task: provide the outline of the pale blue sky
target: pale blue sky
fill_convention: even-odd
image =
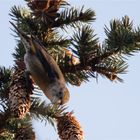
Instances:
[[[124,83],[112,83],[106,79],[100,77],[97,84],[94,78],[90,83],[85,83],[80,87],[76,87],[68,86],[71,93],[70,103],[69,101],[68,105],[70,110],[74,110],[75,115],[80,122],[84,130],[85,134],[85,140],[140,140],[140,103],[139,82],[140,74],[139,76],[140,66],[138,60],[140,58],[140,54],[137,54],[129,59],[129,64],[128,73],[122,76]],[[109,21],[114,18],[120,18],[127,14],[137,27],[140,23],[140,15],[139,17],[140,10],[139,6],[140,4],[139,0],[76,0],[69,0],[70,3],[79,7],[83,5],[86,7],[94,9],[96,13],[97,20],[93,24],[94,29],[101,41],[105,39],[104,28],[104,24],[109,25]],[[13,58],[12,58],[11,54],[14,50],[16,44],[14,38],[10,35],[11,31],[9,22],[10,18],[8,15],[11,6],[15,4],[15,5],[24,4],[23,0],[1,0],[0,8],[1,10],[0,16],[1,18],[1,24],[0,28],[1,32],[0,59],[0,65],[8,66],[12,66],[13,62],[12,63]],[[37,140],[57,140],[58,138],[53,129],[50,130],[50,127],[44,128],[44,124],[39,125],[38,123],[33,123],[36,129],[37,135]]]

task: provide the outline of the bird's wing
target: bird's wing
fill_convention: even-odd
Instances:
[[[48,74],[48,75],[51,80],[55,80],[56,78],[61,80],[65,80],[64,79],[63,75],[58,65],[55,61],[47,52],[43,45],[38,42],[35,40],[34,41],[34,42],[37,47],[36,50],[37,48],[36,52],[40,61],[42,64],[45,70]]]
[[[44,47],[39,41],[40,40],[36,40],[38,39],[34,37],[33,36],[29,37],[23,32],[19,29],[11,22],[10,22],[14,27],[16,30],[16,31],[23,40],[25,40],[25,42],[30,41],[32,41],[29,43],[31,43],[29,48],[28,49],[32,52],[30,53],[34,53],[39,57],[37,58],[41,60],[40,61],[45,70],[48,75],[49,79],[54,80],[57,78],[57,79],[64,80],[63,74],[62,73],[59,67],[55,61],[47,52]],[[26,47],[29,45],[25,45]]]

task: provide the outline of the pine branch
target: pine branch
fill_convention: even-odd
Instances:
[[[23,18],[24,13],[23,15],[21,11],[24,9],[21,7],[13,6],[10,11],[10,14],[9,14],[12,18],[13,19],[11,20],[18,21]]]
[[[108,74],[113,75],[114,73],[116,74],[123,73],[127,70],[127,65],[124,59],[125,56],[129,56],[136,52],[140,50],[140,45],[139,41],[140,37],[140,32],[139,28],[134,30],[133,30],[132,26],[132,22],[129,21],[128,17],[126,17],[121,20],[123,21],[113,21],[111,25],[111,30],[107,30],[106,28],[106,32],[108,39],[107,38],[102,46],[98,45],[96,39],[92,41],[94,43],[90,43],[90,37],[93,39],[95,37],[92,35],[93,31],[88,29],[90,28],[85,27],[85,29],[87,29],[77,33],[74,34],[72,45],[78,50],[73,49],[73,51],[76,55],[80,57],[80,64],[73,66],[63,68],[61,67],[62,71],[65,71],[65,73],[74,73],[78,71],[80,72],[83,71],[87,71],[84,73],[89,73],[89,77],[95,77],[95,72],[104,75],[108,78]],[[106,69],[106,72],[102,70],[102,68]],[[117,62],[115,61],[113,60],[117,60]],[[103,67],[98,67],[101,66]],[[107,68],[110,67],[109,69]]]
[[[55,21],[52,27],[59,27],[64,28],[65,25],[67,27],[69,25],[73,27],[76,27],[80,22],[87,23],[93,22],[95,19],[95,12],[93,10],[89,9],[88,9],[84,11],[83,9],[85,8],[83,6],[80,10],[73,8],[75,7],[71,7],[70,9],[68,8],[64,9],[61,13],[60,11],[60,15],[58,19],[58,20]]]
[[[74,35],[73,35],[71,43],[74,47],[75,48],[71,50],[75,53],[73,54],[75,54],[79,57],[81,65],[86,65],[86,64],[89,60],[90,59],[92,58],[90,57],[96,57],[99,46],[97,45],[98,41],[98,38],[94,38],[97,36],[92,33],[94,33],[93,29],[89,26],[86,26],[84,25],[80,28],[78,28],[78,31],[75,31]]]
[[[34,98],[36,99],[32,99],[32,102],[30,110],[31,115],[34,119],[43,121],[44,120],[46,122],[48,122],[54,126],[55,120],[55,118],[56,116],[61,114],[66,108],[64,107],[62,107],[54,105],[48,104],[50,105],[46,105],[45,100],[43,103],[40,99]]]
[[[8,120],[6,115],[10,115],[9,114],[5,114],[5,118],[4,120],[3,118],[2,126],[6,128],[4,128],[0,129],[0,139],[3,140],[24,140],[22,139],[31,140],[35,140],[35,134],[33,130],[31,122],[27,119],[22,120],[13,118],[10,118],[9,116]],[[1,128],[1,124],[0,126]]]
[[[29,140],[35,140],[35,132],[33,130],[31,122],[27,121],[26,123],[21,125],[21,127],[20,127],[16,130],[16,134],[15,135],[14,140],[20,140],[24,139]]]
[[[8,105],[8,101],[7,103],[8,97],[8,90],[11,78],[11,72],[12,72],[11,68],[0,67],[0,107],[3,111],[7,109]]]
[[[15,140],[19,140],[26,139],[35,140],[35,134],[33,130],[31,122],[29,117],[28,117],[24,119],[10,118],[8,119],[6,123],[6,130],[12,133],[13,133],[13,139]]]
[[[84,78],[85,82],[86,80],[87,82],[89,77],[97,78],[95,72],[105,76],[112,81],[114,79],[115,81],[115,77],[119,80],[119,81],[123,81],[118,77],[117,78],[117,74],[120,74],[125,73],[126,70],[128,66],[127,66],[126,62],[121,59],[120,59],[116,57],[113,58],[109,57],[105,58],[101,60],[100,58],[101,58],[103,57],[99,57],[99,59],[95,59],[94,58],[90,60],[90,61],[86,63],[86,66],[84,66],[80,64],[74,66],[70,66],[64,69],[64,72],[67,76],[67,73],[72,73],[70,74],[74,73],[83,72],[88,76]],[[110,77],[113,77],[110,75],[114,75],[115,76],[113,79]],[[61,66],[61,68],[63,72],[63,68]],[[97,61],[94,61],[95,60]]]
[[[133,25],[132,21],[130,21],[129,17],[125,16],[126,17],[123,17],[121,21],[119,20],[114,20],[110,22],[110,29],[106,27],[105,26],[105,31],[107,38],[105,41],[106,49],[109,51],[113,51],[117,50],[121,53],[128,56],[133,54],[133,53],[138,51],[139,49],[140,51],[140,45],[138,45],[140,41],[140,34],[139,30],[133,29]]]
[[[16,61],[17,60],[24,60],[25,50],[25,49],[22,43],[20,43],[22,42],[18,40],[18,43],[16,49],[15,47],[15,52],[12,54]]]
[[[39,33],[38,31],[40,26],[39,27],[39,23],[35,21],[31,14],[30,15],[30,11],[26,8],[13,6],[10,11],[10,14],[9,14],[12,18],[12,20],[17,22],[17,26],[21,29],[28,33],[29,34],[34,33],[32,34],[36,34],[35,35]]]
[[[47,46],[50,48],[56,48],[56,46],[60,46],[61,48],[64,47],[68,47],[70,44],[70,40],[69,39],[65,39],[61,37],[55,40],[51,40],[47,42],[46,41],[43,43],[46,48],[47,48]]]
[[[110,28],[105,27],[105,32],[107,36],[102,46],[99,44],[98,39],[94,33],[93,29],[90,26],[84,25],[95,20],[95,14],[93,10],[88,9],[84,11],[83,7],[80,9],[71,8],[66,8],[60,12],[60,15],[53,24],[54,25],[45,26],[46,24],[36,18],[32,19],[31,14],[27,14],[30,16],[23,16],[22,12],[19,13],[19,9],[15,9],[16,12],[12,12],[21,18],[20,24],[18,23],[20,28],[26,32],[30,34],[31,33],[38,37],[50,53],[53,56],[60,66],[61,69],[65,75],[66,80],[70,83],[75,85],[79,85],[82,81],[88,81],[89,78],[92,77],[96,78],[96,73],[104,75],[108,78],[111,75],[116,75],[125,71],[127,67],[123,57],[131,55],[135,52],[139,51],[140,47],[140,28],[133,30],[133,25],[127,16],[123,17],[122,20],[115,20],[110,22]],[[75,65],[69,65],[69,60],[65,57],[62,56],[60,47],[70,47],[74,54],[80,61],[80,63]],[[60,27],[64,28],[64,26],[68,28],[68,24],[76,30],[74,34],[70,39],[66,39],[58,34],[55,30],[51,29],[52,27],[56,27],[56,29]],[[21,53],[17,48],[17,56],[15,53],[15,57],[21,57],[19,56],[25,52]],[[36,29],[32,24],[28,24],[28,19],[32,23],[36,24]],[[111,60],[115,59],[120,61],[117,63]],[[57,6],[56,8],[57,12],[58,12]],[[24,19],[28,18],[27,21]],[[106,69],[106,71],[101,69]],[[40,10],[42,9],[37,9]]]
[[[85,81],[85,82],[88,81],[90,80],[88,80],[90,76],[89,75],[87,72],[81,71],[77,71],[75,72],[71,72],[65,73],[65,77],[66,81],[72,85],[78,86],[82,85],[80,84]]]
[[[10,112],[7,108],[7,110],[4,110],[0,112],[0,134],[4,129],[5,128],[6,128],[7,121],[10,117]]]

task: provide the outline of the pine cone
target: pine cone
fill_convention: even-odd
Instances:
[[[34,11],[35,10],[39,10],[48,9],[49,1],[51,0],[47,1],[49,0],[31,0],[28,2],[28,6]]]
[[[16,135],[14,139],[15,140],[35,140],[35,134],[30,127],[26,126],[24,126],[24,127],[17,130]]]
[[[30,7],[33,12],[33,16],[34,15],[38,18],[39,18],[43,21],[47,23],[53,23],[55,19],[59,16],[58,10],[60,6],[62,0],[44,0],[46,1],[40,0],[30,0],[32,1],[28,2],[28,6]]]
[[[57,128],[59,136],[61,140],[81,140],[85,139],[83,137],[83,131],[79,123],[76,119],[72,114],[73,113],[68,113],[64,114],[64,116],[58,117],[57,120]]]
[[[72,65],[77,65],[81,62],[79,60],[76,56],[75,57],[71,51],[65,48],[64,49],[65,53],[65,57],[68,57],[69,58],[69,62],[67,63],[71,66]]]
[[[9,88],[9,102],[11,115],[18,118],[24,118],[24,117],[29,110],[30,106],[30,94],[32,94],[33,87],[31,82],[29,79],[30,86],[29,84],[27,88],[27,80],[25,76],[25,71],[24,71],[25,69],[24,64],[22,65],[23,62],[17,62],[18,67],[17,65],[15,68],[15,70],[12,76],[12,80],[10,85]]]

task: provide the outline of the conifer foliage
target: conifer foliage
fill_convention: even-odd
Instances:
[[[10,12],[11,20],[18,28],[28,35],[33,35],[45,46],[46,50],[56,61],[64,75],[66,82],[72,85],[79,86],[84,82],[88,82],[90,78],[96,78],[100,75],[112,81],[123,81],[119,75],[125,73],[128,66],[126,57],[127,58],[140,50],[140,28],[134,28],[132,22],[127,15],[119,19],[110,20],[110,27],[105,26],[104,30],[106,35],[104,42],[100,43],[98,38],[94,31],[92,24],[96,20],[95,13],[92,9],[85,9],[83,5],[81,8],[76,8],[65,0],[25,0],[27,6],[26,8],[15,6],[12,7]],[[23,45],[17,35],[14,36],[17,40],[17,45],[13,54],[15,60],[15,64],[12,69],[8,68],[0,67],[0,139],[9,140],[20,140],[24,139],[35,140],[35,135],[31,123],[32,118],[46,122],[50,122],[53,126],[57,125],[58,135],[61,140],[84,140],[84,133],[78,121],[71,112],[66,112],[66,107],[47,104],[40,99],[41,92],[38,91],[35,84],[30,77],[27,78],[25,74],[26,69],[23,60],[25,52]]]

